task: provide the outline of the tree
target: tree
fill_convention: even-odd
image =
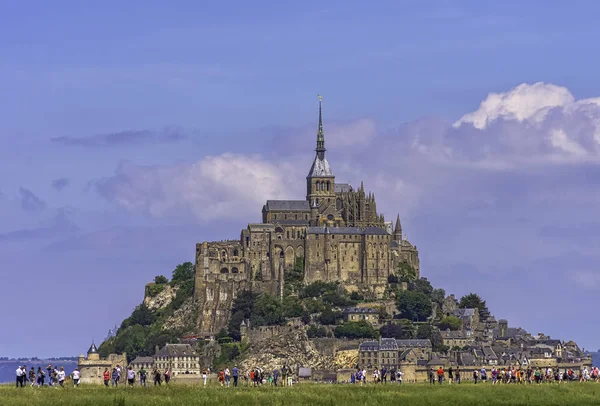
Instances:
[[[429,339],[431,340],[433,336],[433,328],[431,325],[427,324],[422,324],[418,326],[417,330],[416,335],[418,339]]]
[[[462,324],[460,319],[458,317],[454,316],[448,316],[443,318],[442,318],[438,326],[440,330],[445,330],[449,329],[453,331],[459,330],[460,329]]]
[[[304,311],[302,304],[298,298],[294,296],[288,296],[283,299],[282,308],[284,317],[289,318],[301,317],[303,315]]]
[[[441,289],[434,289],[431,295],[432,301],[438,304],[440,309],[443,304],[445,297],[445,290],[440,288]]]
[[[337,324],[338,320],[339,320],[343,317],[341,313],[332,311],[331,309],[326,309],[320,314],[319,319],[319,323],[323,325],[332,325]]]
[[[156,320],[156,316],[154,314],[146,305],[142,303],[136,307],[130,316],[122,322],[121,329],[124,329],[130,326],[136,325],[147,326],[151,325]]]
[[[397,284],[399,282],[399,278],[394,274],[390,274],[388,277],[388,283],[393,284]]]
[[[300,291],[302,287],[304,279],[304,257],[295,257],[294,267],[284,270],[284,289],[287,295],[288,294]]]
[[[282,325],[285,321],[282,307],[278,298],[267,294],[262,294],[257,297],[252,313],[250,317],[251,325],[259,326],[262,325]]]
[[[393,323],[389,323],[383,326],[379,330],[381,337],[389,338],[404,339],[409,339],[413,338],[412,323],[408,320],[401,320],[405,323],[397,324]]]
[[[484,320],[488,318],[490,314],[485,301],[478,295],[474,293],[469,293],[461,298],[459,302],[459,308],[477,308],[479,312],[479,316],[480,320]]]
[[[344,337],[352,339],[365,338],[377,338],[379,333],[367,322],[363,320],[356,322],[348,322],[336,327],[334,333],[335,337],[340,338]]]
[[[168,279],[164,276],[163,275],[159,275],[155,277],[154,282],[157,284],[164,284],[168,283]]]
[[[404,291],[398,293],[397,300],[397,305],[400,312],[400,317],[414,321],[426,321],[429,316],[430,318],[432,311],[432,304],[430,298],[424,293],[417,291]]]
[[[172,278],[172,283],[177,282],[181,282],[191,280],[193,280],[195,275],[193,263],[189,262],[184,263],[176,266],[175,270],[173,271]]]
[[[413,281],[416,280],[417,276],[416,270],[409,264],[404,262],[400,262],[398,265],[397,270],[398,275],[401,282],[406,282],[408,283]]]
[[[413,282],[409,284],[409,290],[414,291],[421,292],[430,297],[431,297],[434,290],[431,284],[427,279],[422,278],[420,279],[414,280]]]
[[[233,303],[231,313],[232,315],[228,324],[228,328],[229,336],[238,341],[241,340],[240,327],[241,323],[246,319],[250,319],[258,296],[259,295],[248,290],[244,290],[238,294]]]

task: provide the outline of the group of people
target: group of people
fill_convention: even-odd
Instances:
[[[46,386],[46,379],[48,379],[47,386],[58,386],[63,387],[67,376],[64,367],[55,367],[50,364],[44,369],[39,365],[36,371],[34,367],[32,367],[28,370],[26,365],[19,366],[16,371],[16,388],[22,388],[28,385],[32,387],[36,386],[41,387]],[[73,380],[74,386],[78,386],[80,382],[80,371],[76,368],[70,375]]]
[[[136,373],[131,365],[126,370],[127,385],[134,386],[136,382],[136,377],[139,376],[139,386],[146,387],[148,376],[148,372],[143,367]],[[109,386],[118,387],[120,381],[122,376],[122,369],[119,364],[110,371],[107,367],[103,374],[104,385],[107,387]],[[151,371],[153,380],[155,386],[161,386],[163,381],[168,385],[171,378],[171,371],[168,367],[163,373],[156,366],[155,368]]]
[[[377,383],[380,382],[384,384],[388,382],[388,373],[389,375],[389,381],[392,383],[402,383],[404,374],[402,371],[393,369],[388,371],[385,367],[380,370],[376,368],[373,372],[373,382]],[[361,385],[365,384],[367,380],[367,373],[366,369],[358,369],[357,372],[351,373],[350,378],[350,383],[354,384],[357,383]]]
[[[228,367],[219,371],[218,377],[218,381],[221,386],[230,387],[232,378],[233,380],[233,387],[237,387],[241,377],[243,379],[246,386],[259,386],[263,385],[282,386],[286,386],[289,370],[286,365],[282,367],[281,370],[275,369],[271,372],[267,372],[260,368],[253,368],[247,371],[243,375],[236,364],[230,372]],[[203,370],[203,378],[205,387],[207,383],[207,376],[210,370]]]
[[[514,384],[551,383],[572,382],[576,381],[583,382],[600,382],[600,372],[599,368],[595,366],[590,369],[586,367],[576,374],[572,369],[546,368],[533,368],[529,367],[525,369],[511,366],[510,367],[500,368],[494,367],[489,371],[484,367],[479,370],[475,369],[472,373],[472,380],[475,384],[490,381],[494,384]],[[446,373],[448,377],[448,383],[461,383],[461,373],[458,366],[455,371],[450,366],[446,372],[442,367],[439,367],[436,372],[432,367],[429,372],[429,383],[434,385],[436,381],[441,385],[445,380]]]

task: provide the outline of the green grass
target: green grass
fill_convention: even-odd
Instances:
[[[432,386],[419,384],[401,385],[367,385],[362,387],[354,385],[305,384],[284,388],[265,387],[257,388],[223,388],[216,386],[205,388],[197,386],[181,386],[138,388],[122,388],[116,389],[92,386],[82,386],[76,389],[69,387],[63,389],[45,388],[41,389],[31,388],[16,389],[11,386],[0,386],[0,405],[25,405],[29,406],[46,405],[74,406],[99,405],[121,406],[186,405],[232,405],[236,406],[255,405],[405,405],[433,405],[437,406],[466,405],[486,406],[491,405],[541,405],[545,406],[560,405],[600,405],[600,383],[571,383],[571,384],[517,385],[475,385],[471,384]]]

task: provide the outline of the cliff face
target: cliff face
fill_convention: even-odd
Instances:
[[[270,371],[277,369],[281,370],[284,365],[295,370],[300,367],[310,367],[316,369],[333,369],[336,367],[333,357],[323,355],[319,353],[306,334],[306,330],[302,327],[281,330],[281,334],[264,339],[250,344],[246,354],[247,354],[239,364],[243,370],[247,370],[258,367]]]
[[[166,308],[171,302],[175,297],[179,288],[178,286],[172,287],[168,284],[165,284],[161,292],[156,295],[152,297],[146,295],[143,302],[148,309],[153,311]]]

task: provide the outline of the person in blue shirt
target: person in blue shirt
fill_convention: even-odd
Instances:
[[[236,387],[238,386],[238,382],[239,370],[236,365],[234,367],[232,370],[232,374],[234,382],[234,387]]]

